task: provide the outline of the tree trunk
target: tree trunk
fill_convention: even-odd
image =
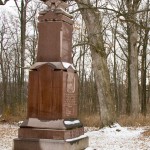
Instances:
[[[23,103],[25,99],[24,92],[24,74],[25,58],[25,49],[26,33],[26,27],[27,17],[26,12],[27,14],[26,10],[27,12],[27,6],[30,1],[31,0],[21,0],[21,2],[20,6],[21,4],[20,8],[17,2],[17,1],[14,0],[17,8],[18,8],[18,12],[20,17],[20,30],[21,34],[20,36],[21,44],[20,48],[21,46],[20,51],[20,63],[17,65],[21,65],[17,67],[19,67],[18,85],[18,98],[20,99],[18,99],[20,103]]]
[[[24,0],[22,0],[21,3],[21,19],[20,17],[21,25],[21,66],[20,70],[21,68],[20,80],[19,84],[20,90],[20,98],[23,103],[24,99],[24,69],[25,53],[25,42],[26,36],[25,38],[26,32],[26,7],[24,3]]]
[[[146,53],[148,41],[148,35],[149,31],[147,30],[146,29],[145,34],[144,40],[143,43],[144,41],[143,46],[142,60],[142,64],[141,67],[142,65],[141,72],[141,110],[142,114],[146,116],[147,109],[146,104],[146,76],[147,68],[146,63],[147,57]]]
[[[137,29],[135,28],[133,28],[133,31],[131,28],[131,36],[130,41],[132,41],[131,44],[131,56],[130,60],[131,62],[130,66],[129,70],[130,69],[131,85],[131,114],[136,116],[137,115],[139,114],[140,110],[139,97],[138,82],[138,54],[136,44],[137,40],[136,36],[137,38]]]
[[[83,18],[84,19],[87,30],[91,52],[93,69],[95,74],[95,78],[98,92],[98,95],[100,107],[101,121],[103,126],[109,125],[113,123],[115,120],[116,115],[115,114],[115,103],[111,93],[110,80],[109,71],[107,65],[107,60],[106,53],[104,47],[102,31],[101,15],[97,8],[93,8],[89,0],[76,0],[77,3]]]
[[[3,58],[5,54],[4,49],[4,44],[5,38],[4,38],[5,36],[6,28],[4,24],[3,23],[2,30],[0,33],[0,66],[2,78],[1,80],[2,82],[1,81],[2,85],[2,92],[3,98],[2,96],[3,103],[3,107],[6,108],[8,104],[7,97],[7,92],[8,94],[7,88],[8,84],[7,71],[8,66],[5,65],[8,63],[5,63],[4,58]]]
[[[139,114],[140,110],[139,94],[138,85],[138,46],[137,48],[138,35],[137,31],[138,29],[135,23],[129,22],[127,22],[128,26],[129,34],[128,33],[129,39],[128,44],[130,44],[130,47],[129,52],[130,50],[129,61],[130,62],[129,65],[130,80],[131,86],[131,115],[137,116]],[[138,9],[138,7],[140,0],[138,0],[133,2],[131,1],[127,1],[126,6],[127,4],[128,12],[127,20],[131,20],[135,22],[137,21],[136,18],[136,13]]]
[[[119,103],[117,85],[117,69],[116,54],[116,36],[117,32],[118,20],[115,25],[114,33],[114,37],[113,42],[114,46],[113,50],[114,48],[114,57],[113,55],[114,59],[114,63],[113,72],[114,86],[114,96],[116,104],[116,113],[118,117],[119,115]]]
[[[147,113],[147,93],[146,89],[147,89],[146,85],[146,81],[147,67],[147,49],[149,37],[149,31],[150,30],[146,29],[144,31],[143,46],[142,55],[141,74],[141,112],[145,117]],[[145,26],[148,27],[149,21],[149,10],[148,12],[149,6],[149,0],[147,0],[147,10],[144,14],[144,15],[146,19],[145,20]]]

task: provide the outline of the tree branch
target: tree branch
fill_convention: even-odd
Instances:
[[[1,0],[0,1],[0,5],[4,5],[10,0],[4,0],[4,2]]]

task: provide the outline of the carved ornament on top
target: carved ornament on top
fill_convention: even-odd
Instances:
[[[65,10],[68,6],[69,5],[65,2],[68,0],[40,0],[42,1],[52,10],[58,9],[62,9]]]

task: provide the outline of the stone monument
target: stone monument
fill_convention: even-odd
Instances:
[[[75,69],[72,64],[72,37],[73,25],[72,16],[65,11],[67,4],[65,0],[42,0],[48,5],[48,9],[39,13],[38,22],[39,39],[38,43],[37,62],[30,68],[29,77],[28,98],[27,115],[27,119],[23,122],[18,130],[18,138],[14,140],[13,150],[82,150],[88,147],[88,137],[84,136],[84,129],[82,123],[77,119],[78,93],[78,77]]]

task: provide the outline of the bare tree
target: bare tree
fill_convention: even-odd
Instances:
[[[140,106],[139,97],[138,80],[138,46],[137,48],[138,35],[137,30],[138,32],[138,28],[136,24],[131,22],[127,22],[128,30],[128,40],[129,60],[130,58],[129,64],[130,76],[131,82],[130,80],[131,86],[131,114],[136,116],[137,115],[140,113]],[[136,18],[137,16],[136,12],[137,12],[141,1],[140,0],[136,0],[130,1],[127,0],[126,2],[126,6],[128,11],[128,15],[126,17],[127,20],[131,20],[135,22],[137,22]]]
[[[39,8],[37,3],[28,6],[29,2],[30,1],[24,1],[22,5],[18,2],[16,0],[16,7],[18,8],[18,12],[19,20],[15,13],[11,15],[9,14],[6,15],[9,20],[5,19],[5,15],[7,11],[1,14],[1,22],[2,22],[0,26],[0,45],[1,43],[0,50],[0,76],[1,80],[0,84],[1,100],[3,100],[4,104],[4,106],[8,106],[7,105],[11,106],[13,113],[15,109],[21,107],[18,105],[22,104],[25,104],[27,95],[26,93],[27,91],[27,87],[26,78],[27,80],[25,69],[26,69],[27,61],[31,66],[35,60],[36,54],[37,34],[36,17],[36,13]],[[30,28],[25,29],[28,24]],[[33,7],[36,5],[38,7]],[[30,33],[31,29],[33,29],[32,32],[31,31]],[[22,20],[22,25],[21,23]]]
[[[110,81],[109,72],[107,65],[107,58],[104,46],[102,30],[102,23],[101,14],[99,10],[93,7],[93,6],[89,0],[76,0],[77,3],[80,11],[84,20],[87,30],[88,38],[91,51],[92,60],[92,64],[95,75],[96,85],[97,85],[98,95],[100,107],[101,120],[103,125],[108,125],[112,124],[115,120],[115,103],[111,93]]]
[[[4,5],[10,0],[0,0],[0,5]]]
[[[26,46],[25,48],[26,36],[26,32],[27,16],[27,7],[29,3],[32,0],[21,0],[20,4],[16,2],[18,1],[14,0],[15,3],[19,14],[20,26],[20,33],[21,31],[20,36],[21,36],[20,39],[21,42],[20,45],[21,43],[20,48],[21,46],[20,51],[20,66],[18,66],[20,69],[20,75],[18,79],[18,83],[19,89],[20,90],[18,94],[19,94],[20,99],[20,103],[22,100],[22,103],[25,99],[24,94],[24,76],[25,72],[24,74],[25,60],[25,52]]]
[[[150,22],[149,19],[150,21],[149,10],[148,12],[149,8],[150,2],[149,0],[147,0],[146,5],[146,9],[147,11],[141,13],[143,14],[139,15],[141,23],[144,24],[145,28],[146,29],[141,29],[141,36],[140,34],[141,38],[140,39],[142,40],[140,46],[139,45],[139,49],[141,45],[141,53],[142,57],[141,64],[141,110],[142,114],[146,116],[147,110],[147,87],[146,83],[147,75],[147,55],[148,47],[149,31],[148,26]]]

